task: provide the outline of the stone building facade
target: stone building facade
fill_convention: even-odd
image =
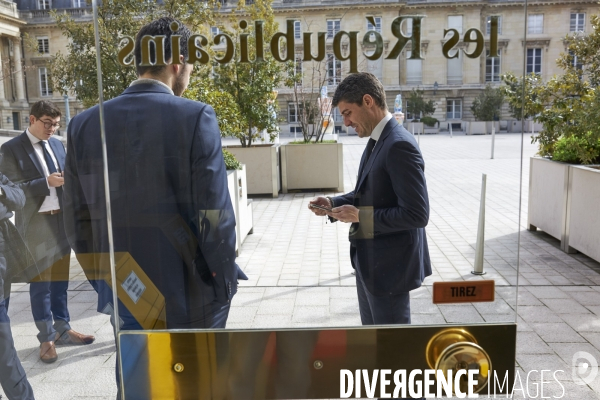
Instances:
[[[528,32],[525,40],[524,2],[513,0],[408,0],[404,1],[380,0],[275,0],[273,6],[280,31],[285,31],[287,20],[294,20],[297,58],[303,51],[302,32],[326,32],[326,59],[322,62],[329,94],[333,94],[337,83],[349,73],[349,61],[336,60],[332,53],[333,36],[339,31],[358,31],[358,70],[372,72],[382,80],[388,94],[388,105],[393,106],[396,95],[402,93],[405,100],[412,88],[422,89],[427,99],[434,99],[436,106],[434,117],[443,122],[441,126],[473,119],[470,107],[473,100],[487,84],[500,86],[500,75],[509,71],[521,76],[524,58],[527,71],[540,73],[545,80],[560,72],[555,61],[566,48],[565,35],[577,31],[590,32],[590,15],[599,13],[598,2],[593,0],[533,0],[528,2],[527,18]],[[41,99],[52,99],[64,110],[66,102],[60,88],[52,88],[47,61],[58,51],[65,51],[68,40],[56,26],[49,13],[49,9],[58,9],[83,22],[92,22],[92,8],[83,0],[0,0],[0,63],[3,73],[0,82],[0,129],[23,129],[26,123],[29,105]],[[421,50],[424,60],[410,60],[410,43],[396,59],[385,59],[397,41],[391,30],[392,21],[402,15],[422,15]],[[486,51],[477,59],[467,58],[463,53],[472,51],[474,44],[465,42],[464,35],[469,28],[477,28],[484,34],[486,50],[490,45],[489,22],[491,16],[499,16],[498,44],[500,57],[486,57]],[[280,88],[278,98],[283,133],[290,132],[297,128],[290,88]],[[370,62],[362,54],[362,38],[365,32],[372,29],[380,32],[384,40],[383,58]],[[447,59],[442,53],[444,29],[456,28],[462,36],[458,44],[459,58]],[[75,115],[84,108],[69,94],[70,116]],[[409,36],[412,28],[409,23],[404,23],[401,31]],[[298,63],[298,70],[310,71],[310,63]],[[337,128],[341,127],[340,115],[335,115]],[[226,12],[231,6],[224,2],[222,10]],[[504,110],[502,119],[509,119],[508,111]]]

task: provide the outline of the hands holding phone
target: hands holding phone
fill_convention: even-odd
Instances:
[[[330,208],[331,205],[328,199],[320,196],[315,198],[309,202],[308,207],[315,215],[322,216],[330,216],[342,222],[359,222],[359,209],[351,205],[343,205],[339,207]]]

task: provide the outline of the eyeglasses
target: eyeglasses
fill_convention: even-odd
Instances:
[[[52,128],[56,130],[57,129],[61,127],[60,123],[53,124],[53,123],[41,120],[42,119],[38,119],[38,121],[42,122],[44,125],[45,129],[52,129]]]

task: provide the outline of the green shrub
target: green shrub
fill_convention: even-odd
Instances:
[[[580,136],[562,136],[555,144],[552,159],[555,161],[577,164],[596,163],[600,162],[600,140],[591,132],[589,132],[582,137]]]
[[[225,149],[222,149],[224,159],[227,171],[228,170],[241,170],[242,168],[241,164],[235,157],[232,153]]]
[[[421,118],[421,122],[423,122],[426,126],[430,127],[434,127],[439,121],[435,118],[430,116],[424,116]]]

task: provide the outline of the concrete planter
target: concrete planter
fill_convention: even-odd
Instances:
[[[424,134],[438,134],[440,130],[439,128],[439,124],[436,124],[436,126],[432,127],[425,125],[424,126]]]
[[[486,134],[488,133],[487,122],[485,121],[471,121],[467,124],[469,125],[468,130],[468,135]]]
[[[424,125],[422,122],[407,122],[407,126],[406,128],[407,130],[415,135],[421,134],[423,133]]]
[[[587,166],[569,165],[568,203],[564,237],[563,250],[570,252],[574,249],[583,253],[597,261],[600,261],[600,167],[591,167]]]
[[[253,230],[253,215],[252,200],[247,199],[247,191],[246,166],[242,164],[242,170],[227,170],[228,188],[235,215],[236,223],[236,254],[239,255],[241,245],[245,240],[248,234],[251,234]]]
[[[552,236],[562,241],[564,240],[567,205],[567,193],[569,178],[569,164],[549,160],[544,158],[536,157],[531,157],[530,163],[528,214],[528,230],[535,230],[538,228],[543,230]]]
[[[250,147],[230,146],[226,149],[231,152],[239,162],[246,165],[247,171],[247,182],[248,190],[247,194],[269,194],[273,197],[277,197],[280,189],[279,161],[278,152],[280,147],[276,145],[267,144]]]
[[[288,144],[282,145],[280,149],[281,161],[282,192],[287,194],[289,190],[300,189],[332,189],[338,192],[343,191],[343,145],[340,143],[313,143],[309,144]]]

